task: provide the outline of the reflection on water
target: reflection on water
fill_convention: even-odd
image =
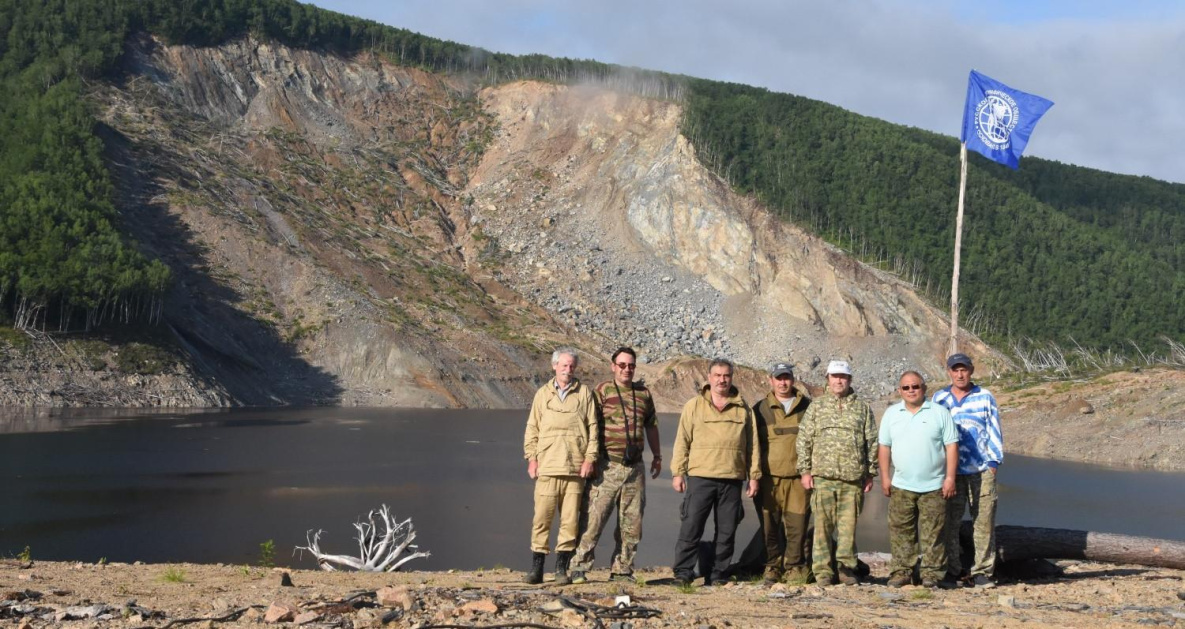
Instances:
[[[408,568],[427,569],[528,566],[532,487],[520,452],[525,411],[434,410],[329,408],[144,414],[89,409],[0,420],[0,477],[5,488],[5,505],[0,514],[0,553],[12,555],[29,545],[35,557],[46,559],[255,563],[260,543],[274,538],[280,563],[313,568],[314,561],[287,553],[305,542],[306,530],[326,529],[320,544],[325,552],[354,553],[353,521],[385,502],[398,518],[413,518],[420,545],[433,556],[408,563]],[[1185,513],[1183,474],[1120,471],[1010,456],[1001,473],[1000,523],[1085,529],[1181,539],[1185,533],[1178,525]],[[671,490],[669,471],[657,480],[649,480],[645,532],[638,558],[639,565],[670,565],[677,531],[680,495]],[[858,535],[860,550],[887,550],[886,502],[877,487],[868,497]],[[756,531],[756,517],[749,502],[738,540],[738,552]],[[661,429],[668,462],[676,417],[662,416]],[[601,566],[611,551],[612,535],[605,534],[597,554]]]

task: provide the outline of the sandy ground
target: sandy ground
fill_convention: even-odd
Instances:
[[[995,589],[928,590],[918,587],[886,588],[884,555],[868,555],[873,581],[862,586],[766,586],[754,581],[682,590],[671,583],[669,568],[639,570],[639,584],[608,582],[606,571],[593,571],[589,584],[561,587],[551,585],[551,574],[541,587],[522,584],[522,573],[500,568],[482,571],[418,572],[367,574],[288,570],[293,586],[282,586],[282,570],[230,565],[143,565],[5,561],[0,567],[0,625],[39,627],[165,627],[187,621],[201,628],[266,624],[269,609],[287,605],[296,621],[279,621],[288,625],[301,623],[313,627],[382,627],[390,627],[491,626],[597,627],[598,617],[605,628],[680,627],[871,627],[1099,627],[1185,624],[1185,571],[1081,562],[1057,562],[1064,572],[1059,576],[1004,582]],[[623,594],[637,607],[614,611],[608,608]],[[621,617],[654,613],[652,618]]]

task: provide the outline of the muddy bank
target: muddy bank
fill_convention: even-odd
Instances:
[[[7,561],[0,565],[0,619],[15,626],[101,628],[161,627],[190,618],[200,627],[263,625],[269,618],[286,618],[275,624],[346,627],[509,626],[593,627],[599,615],[605,627],[972,627],[1058,627],[1173,626],[1185,621],[1184,571],[1063,561],[1061,575],[1004,583],[994,589],[927,590],[919,588],[890,589],[883,584],[887,575],[883,554],[864,556],[873,568],[873,583],[859,586],[769,586],[748,582],[686,590],[671,585],[669,568],[639,570],[637,584],[609,583],[606,571],[594,571],[588,584],[564,587],[523,585],[520,573],[501,568],[463,572],[412,572],[388,574],[332,573],[290,570],[291,586],[282,585],[282,573],[275,569],[232,565],[160,564],[137,565]],[[636,608],[627,612],[605,610],[624,594]]]

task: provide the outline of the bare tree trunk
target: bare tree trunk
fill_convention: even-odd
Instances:
[[[996,527],[997,556],[1002,563],[1038,558],[1051,559],[1079,559],[1103,562],[1185,569],[1185,542],[1076,530],[1000,525]],[[964,521],[960,533],[962,545],[969,546],[972,538],[971,521]]]

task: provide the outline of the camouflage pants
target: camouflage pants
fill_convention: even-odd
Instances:
[[[996,474],[989,470],[977,474],[959,475],[956,480],[956,495],[947,502],[947,519],[945,531],[947,558],[947,571],[953,575],[962,575],[961,549],[959,533],[965,509],[969,508],[973,524],[973,562],[969,574],[973,576],[977,575],[992,576],[995,568],[995,539],[994,534],[997,506]]]
[[[772,574],[780,574],[786,569],[799,566],[805,567],[805,552],[804,539],[810,515],[810,492],[803,487],[799,477],[763,476],[759,482],[760,511],[766,550],[766,571]]]
[[[532,552],[549,553],[548,538],[557,509],[560,514],[560,523],[556,541],[556,552],[571,551],[576,547],[581,497],[584,485],[584,479],[578,476],[547,476],[541,475],[535,480],[534,501],[534,514],[532,522],[531,547]]]
[[[828,583],[836,575],[830,564],[833,546],[836,564],[856,571],[857,565],[855,535],[858,516],[863,506],[863,483],[856,481],[852,482],[815,477],[811,501],[815,522],[812,552],[813,572],[819,583]]]
[[[947,566],[944,530],[946,518],[946,501],[939,490],[921,493],[893,487],[889,498],[888,515],[890,542],[892,556],[890,568],[891,574],[905,573],[910,575],[918,558],[920,545],[921,557],[921,567],[920,576],[924,579],[941,580],[944,576]]]
[[[595,558],[595,549],[605,526],[615,509],[618,513],[617,526],[614,532],[615,545],[612,557],[611,572],[617,574],[632,574],[634,560],[642,534],[642,523],[645,506],[645,471],[643,462],[630,466],[602,459],[598,464],[596,478],[588,483],[586,508],[582,510],[580,522],[580,542],[576,550],[572,570],[590,571]]]

